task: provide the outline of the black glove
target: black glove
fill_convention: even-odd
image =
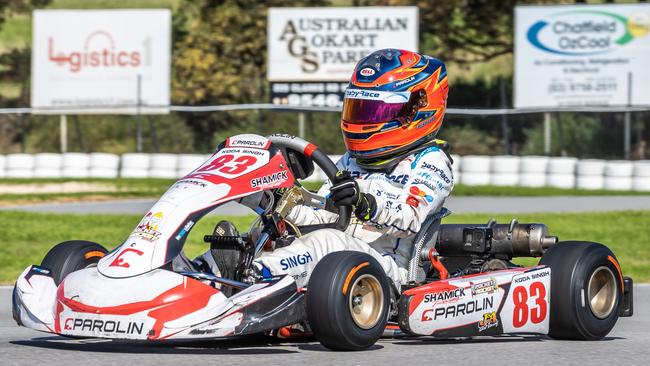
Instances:
[[[330,199],[336,207],[341,206],[353,206],[355,215],[359,220],[366,221],[370,219],[376,210],[376,202],[374,197],[369,194],[360,192],[357,182],[353,179],[347,171],[338,171],[330,189]]]
[[[330,188],[330,198],[334,205],[335,206],[355,206],[359,199],[360,191],[357,183],[350,175],[348,171],[338,171],[334,179]]]

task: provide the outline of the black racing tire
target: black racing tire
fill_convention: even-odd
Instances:
[[[371,347],[381,337],[387,322],[390,304],[390,295],[391,287],[387,276],[377,260],[365,253],[352,251],[342,251],[329,254],[319,261],[311,275],[307,288],[306,299],[307,315],[310,327],[321,344],[332,350],[359,351]]]
[[[96,264],[108,251],[101,245],[93,242],[80,240],[73,240],[60,243],[53,247],[46,255],[42,261],[41,266],[49,269],[56,285],[58,286],[68,274],[73,272]]]
[[[618,261],[610,249],[600,243],[575,241],[559,242],[545,252],[539,264],[551,267],[550,313],[549,336],[558,339],[589,340],[599,340],[606,336],[617,322],[623,294],[623,280]]]

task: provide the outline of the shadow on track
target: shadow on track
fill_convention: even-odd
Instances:
[[[189,354],[204,355],[208,354],[219,355],[236,355],[240,354],[253,355],[297,353],[299,351],[282,348],[274,348],[274,346],[297,346],[293,344],[286,344],[277,339],[263,336],[252,336],[220,340],[200,341],[160,341],[154,342],[95,339],[91,338],[77,339],[54,336],[9,342],[16,345],[31,347],[88,352],[111,353],[156,354]]]
[[[298,353],[302,351],[315,352],[332,352],[311,338],[288,341],[266,336],[250,336],[217,340],[201,341],[159,341],[155,342],[94,339],[90,338],[78,339],[55,336],[49,336],[9,342],[15,345],[56,350],[64,350],[86,352],[140,354],[179,354],[202,355],[258,355],[289,354]],[[401,346],[420,346],[424,345],[437,346],[460,344],[485,344],[510,342],[517,343],[556,341],[546,336],[532,335],[505,335],[501,336],[449,339],[435,339],[427,337],[413,337],[383,338],[367,351],[373,351],[383,349],[382,343],[388,343]],[[611,341],[625,338],[617,337],[605,337],[600,341]]]
[[[464,338],[442,338],[420,337],[404,337],[384,340],[396,345],[444,345],[467,344],[480,344],[503,343],[509,342],[513,343],[544,342],[550,341],[553,342],[580,342],[580,341],[570,340],[557,340],[545,335],[506,335]],[[626,339],[621,337],[605,337],[598,342],[611,341],[621,339]],[[583,342],[593,342],[591,341],[582,341]]]
[[[160,354],[224,355],[256,355],[289,354],[297,353],[301,351],[330,352],[330,350],[322,346],[314,338],[287,341],[267,336],[259,335],[216,340],[196,341],[159,341],[155,342],[114,340],[87,338],[69,338],[57,336],[39,337],[28,340],[12,341],[8,343],[21,346],[43,348],[55,350],[62,350],[105,353]],[[384,348],[379,345],[373,345],[368,351]]]

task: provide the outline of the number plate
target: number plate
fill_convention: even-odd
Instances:
[[[546,333],[548,328],[549,316],[550,282],[550,268],[545,268],[538,271],[534,271],[515,276],[512,282],[508,297],[501,312],[504,333],[532,332],[533,333]]]

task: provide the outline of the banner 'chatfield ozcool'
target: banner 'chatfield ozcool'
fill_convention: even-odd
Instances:
[[[650,82],[650,4],[610,4],[606,5],[539,6],[518,6],[515,10],[515,98],[514,103],[516,108],[611,105],[650,105],[650,93],[644,90]]]

